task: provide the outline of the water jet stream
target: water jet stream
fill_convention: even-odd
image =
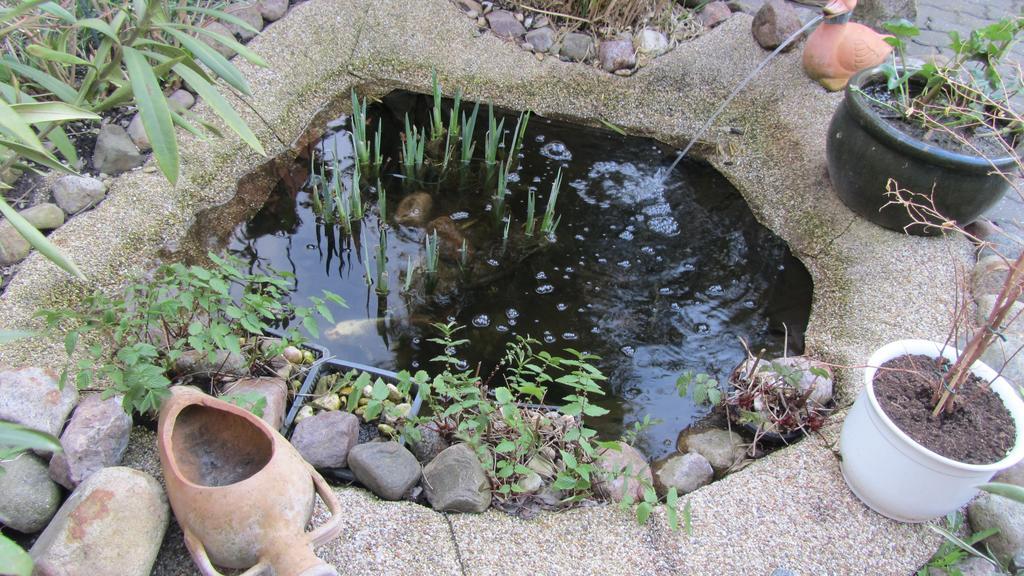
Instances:
[[[743,79],[740,83],[718,107],[679,154],[663,176],[663,182],[700,138],[704,136],[718,118],[732,101],[767,64],[807,30],[823,19],[823,15],[818,15],[789,37],[783,42]]]

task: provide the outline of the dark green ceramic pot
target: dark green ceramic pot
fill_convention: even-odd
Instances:
[[[905,228],[913,222],[905,207],[897,205],[886,206],[890,199],[886,194],[888,179],[893,178],[901,188],[920,194],[931,195],[934,189],[934,203],[941,215],[962,225],[972,222],[999,201],[1008,188],[1008,182],[994,172],[993,165],[1001,170],[1011,170],[1015,163],[1014,157],[1008,156],[987,160],[980,157],[948,151],[909,136],[879,117],[870,106],[866,97],[852,88],[884,82],[884,75],[878,67],[861,71],[852,77],[845,92],[845,98],[836,111],[830,125],[827,144],[828,169],[833,186],[842,200],[850,209],[872,222],[887,228],[923,235],[938,234],[938,228],[915,225]]]

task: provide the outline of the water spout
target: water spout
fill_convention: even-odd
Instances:
[[[663,176],[663,182],[695,144],[700,139],[704,136],[718,118],[732,101],[766,65],[807,30],[823,19],[823,15],[818,15],[789,37],[783,42],[743,79],[713,113],[679,154]]]

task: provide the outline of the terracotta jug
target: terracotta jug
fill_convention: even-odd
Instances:
[[[848,21],[857,4],[857,0],[832,0],[823,7],[824,20],[810,36],[804,46],[803,59],[804,69],[808,76],[817,81],[829,91],[835,91],[843,89],[852,75],[860,70],[876,66],[884,62],[893,49],[885,40],[886,36],[877,32],[866,26]]]
[[[225,568],[247,569],[242,576],[273,574],[277,576],[337,576],[337,572],[314,555],[313,549],[337,536],[341,528],[340,503],[324,480],[279,433],[249,411],[190,388],[176,387],[161,408],[158,424],[158,446],[170,504],[185,536],[185,543],[203,576],[220,576],[214,565]],[[314,490],[323,499],[332,514],[329,521],[311,532],[304,532],[314,507]]]

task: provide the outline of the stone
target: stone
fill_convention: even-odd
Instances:
[[[60,389],[58,375],[50,369],[30,368],[0,371],[0,420],[22,425],[29,428],[47,433],[55,437],[59,437],[67,416],[78,402],[78,393],[72,382]]]
[[[275,430],[279,430],[282,426],[287,408],[288,386],[284,379],[276,377],[257,377],[255,378],[243,378],[238,380],[226,387],[222,395],[239,394],[256,394],[263,397],[266,401],[261,418]]]
[[[679,495],[690,493],[710,483],[713,479],[714,471],[707,459],[697,453],[692,452],[684,454],[675,454],[665,459],[653,474],[655,488],[661,496],[665,496],[670,488],[675,488]]]
[[[594,40],[590,35],[573,32],[567,34],[563,39],[559,53],[561,57],[571,61],[580,62],[584,62],[593,57],[595,53],[594,46]]]
[[[422,226],[429,220],[430,214],[433,204],[433,199],[430,194],[423,192],[416,192],[403,198],[399,203],[395,211],[395,219],[396,223],[404,226]]]
[[[523,37],[526,33],[526,29],[518,19],[510,12],[503,10],[494,10],[486,15],[487,21],[493,33],[500,37],[514,39]]]
[[[732,12],[740,12],[753,15],[763,6],[765,0],[730,0],[726,2]]]
[[[358,417],[351,413],[340,411],[324,412],[305,418],[298,422],[292,434],[290,441],[308,463],[317,468],[338,468],[347,466],[349,453],[358,441],[360,424]]]
[[[0,524],[23,533],[34,533],[44,529],[61,505],[61,488],[50,479],[46,464],[43,460],[31,453],[22,453],[20,456],[0,463],[0,520]]]
[[[58,205],[51,203],[41,203],[19,212],[32,226],[42,231],[53,230],[64,224],[65,220],[65,216],[64,212]]]
[[[716,0],[705,5],[703,9],[699,14],[699,18],[704,27],[709,29],[715,27],[730,18],[732,13],[729,7],[724,1]]]
[[[72,490],[94,473],[103,468],[120,464],[128,444],[133,419],[123,410],[122,397],[117,396],[102,400],[100,394],[92,394],[82,400],[73,413],[70,421],[60,438],[63,451],[52,456],[49,467],[50,477],[63,486]]]
[[[1021,462],[997,474],[991,481],[1005,483],[1024,487],[1024,462]]]
[[[636,50],[642,54],[649,56],[657,56],[667,51],[670,46],[668,37],[663,33],[657,30],[649,29],[645,29],[634,38]]]
[[[1009,262],[998,256],[990,255],[982,258],[976,263],[972,271],[971,278],[972,293],[975,299],[985,296],[999,294],[1009,275]],[[991,304],[987,308],[991,310]]]
[[[57,179],[51,190],[55,202],[67,214],[72,215],[94,206],[105,198],[107,190],[106,185],[98,179],[83,176],[67,175]]]
[[[239,18],[255,30],[255,32],[232,23],[228,23],[227,27],[230,32],[238,37],[244,42],[250,40],[258,34],[263,28],[263,17],[262,19],[259,3],[241,3],[227,7],[225,12]]]
[[[644,487],[652,485],[653,480],[650,468],[645,457],[630,445],[620,442],[618,450],[606,448],[599,451],[596,463],[603,473],[599,479],[595,481],[595,489],[601,494],[615,502],[620,502],[628,493],[636,500],[643,500]]]
[[[452,261],[459,261],[460,257],[460,251],[465,238],[458,226],[449,216],[446,215],[435,219],[430,222],[427,227],[427,232],[430,234],[436,232],[438,238],[439,250],[441,256]]]
[[[555,34],[553,30],[549,27],[543,27],[541,28],[535,28],[526,34],[526,40],[535,52],[542,53],[548,52],[554,44]]]
[[[420,463],[427,463],[437,456],[442,451],[449,447],[448,443],[436,429],[435,427],[428,424],[416,427],[420,434],[420,440],[410,442],[412,451]]]
[[[761,47],[767,50],[774,50],[794,34],[802,27],[802,23],[794,8],[785,0],[768,0],[757,12],[752,23],[752,33],[755,39]],[[798,45],[799,41],[794,41],[786,46],[783,51],[788,52]]]
[[[972,531],[977,532],[989,529],[998,529],[999,532],[983,541],[997,558],[1005,563],[1014,560],[1019,563],[1024,556],[1024,503],[1020,503],[1004,497],[982,492],[968,507],[968,517]]]
[[[928,572],[929,576],[1003,576],[1002,572],[995,569],[991,563],[984,559],[974,556],[968,556],[950,567],[948,570],[939,568],[930,568]]]
[[[211,362],[207,353],[191,350],[187,350],[173,363],[173,371],[180,376],[195,376],[208,377],[214,374],[232,376],[247,376],[249,370],[247,361],[243,355],[223,350],[216,351],[214,360]]]
[[[5,220],[0,223],[0,265],[8,266],[18,262],[28,256],[32,246],[9,222]],[[19,212],[28,222],[40,230],[52,230],[62,225],[65,219],[64,212],[56,204],[43,203]]]
[[[631,40],[619,39],[621,40],[606,40],[601,42],[598,49],[600,66],[607,72],[614,72],[618,70],[633,68],[636,64],[636,57]]]
[[[289,0],[261,0],[258,4],[260,14],[263,20],[267,22],[273,22],[278,20],[284,16],[288,9],[289,5]]]
[[[116,124],[105,124],[100,130],[93,154],[93,166],[100,172],[112,175],[116,175],[140,166],[146,161],[145,155],[141,154],[125,130]]]
[[[471,17],[475,18],[483,13],[484,10],[480,3],[475,0],[456,0],[455,4],[464,12]]]
[[[680,435],[677,441],[677,450],[682,453],[693,452],[700,454],[710,463],[716,474],[720,475],[725,473],[732,467],[744,459],[746,452],[742,437],[737,432],[718,429],[714,429],[691,434],[685,429]]]
[[[198,34],[198,38],[226,58],[231,58],[235,55],[235,51],[231,48],[205,34]],[[204,26],[206,31],[228,38],[233,38],[233,34],[229,28],[219,21],[212,21]]]
[[[372,492],[379,497],[386,500],[399,500],[415,486],[421,477],[420,463],[410,451],[396,441],[388,442],[368,442],[354,446],[348,454],[348,464],[357,479]]]
[[[157,556],[169,521],[169,506],[161,484],[149,474],[125,467],[110,467],[93,474],[74,491],[28,552],[37,565],[35,574],[67,576],[92,576],[115,573],[121,576],[149,576]]]
[[[893,19],[904,18],[915,23],[917,16],[917,0],[859,0],[853,14],[853,20],[882,31],[882,24]]]
[[[129,123],[127,130],[128,135],[131,139],[133,144],[143,153],[151,151],[152,147],[144,128],[141,117],[141,113],[136,113]]]
[[[440,511],[481,513],[489,508],[492,497],[490,483],[474,451],[467,444],[459,443],[444,450],[423,468],[423,484],[426,496],[433,509]]]

